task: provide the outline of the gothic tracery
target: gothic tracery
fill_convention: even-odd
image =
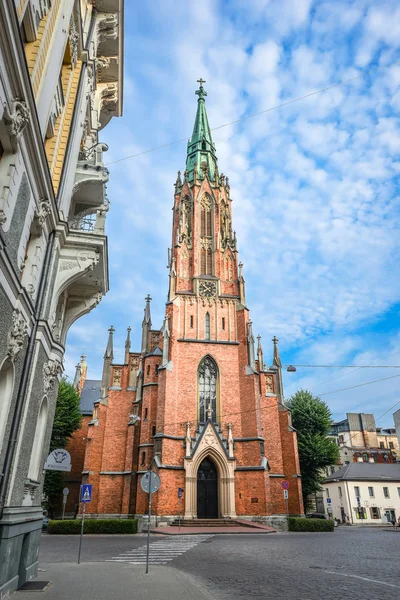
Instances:
[[[199,419],[200,423],[204,423],[207,418],[207,411],[209,407],[211,407],[212,413],[212,421],[217,421],[217,387],[218,369],[214,360],[207,355],[200,364],[198,372],[199,404]]]

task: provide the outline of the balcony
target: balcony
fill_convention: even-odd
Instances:
[[[106,204],[105,185],[109,179],[109,170],[104,166],[103,157],[103,152],[108,151],[108,145],[99,142],[88,148],[83,148],[79,154],[75,177],[75,180],[72,195],[71,210],[75,215],[91,208],[96,208]]]

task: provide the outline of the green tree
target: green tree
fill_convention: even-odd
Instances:
[[[291,411],[292,417],[292,423],[297,432],[299,456],[302,479],[302,488],[305,507],[307,507],[311,495],[320,490],[324,477],[323,469],[327,466],[337,463],[339,456],[339,449],[333,440],[328,437],[331,421],[331,412],[327,404],[318,397],[314,397],[309,391],[301,389],[290,398],[287,404]]]
[[[60,382],[58,393],[54,420],[50,446],[50,452],[55,449],[60,448],[64,448],[68,440],[81,425],[80,398],[74,387],[63,378]],[[46,499],[44,504],[48,511],[50,517],[53,517],[54,509],[60,502],[63,487],[63,474],[56,471],[46,471],[43,493]]]

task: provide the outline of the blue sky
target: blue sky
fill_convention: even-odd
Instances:
[[[202,0],[155,0],[145,3],[125,1],[125,72],[124,117],[113,120],[100,137],[111,146],[105,161],[111,162],[191,135],[196,108],[196,79],[206,79],[207,107],[211,128],[220,126],[347,79],[360,78],[303,100],[215,131],[213,135],[221,171],[230,177],[234,224],[246,281],[247,300],[256,333],[261,335],[267,362],[272,354],[271,337],[278,335],[283,363],[330,365],[400,365],[399,315],[400,311],[399,179],[400,167],[400,6],[396,0],[326,0]],[[109,324],[115,325],[115,360],[122,360],[126,326],[132,326],[132,350],[139,348],[145,294],[151,293],[153,327],[161,327],[167,292],[167,249],[170,245],[173,192],[177,169],[184,169],[186,142],[111,165],[108,194],[112,206],[107,218],[110,264],[110,290],[97,309],[77,322],[68,333],[65,371],[71,378],[81,353],[86,353],[90,378],[100,378]],[[296,374],[285,374],[285,396],[302,387],[324,396],[335,418],[343,418],[347,411],[373,412],[377,418],[400,399],[400,377],[345,391],[335,391],[400,373],[397,369],[298,369]],[[391,411],[377,424],[392,427]]]

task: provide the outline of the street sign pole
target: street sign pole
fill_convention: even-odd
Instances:
[[[146,563],[146,574],[148,574],[149,564],[149,557],[150,535],[150,527],[151,517],[152,495],[152,472],[150,469],[149,474],[149,495],[148,516],[148,521],[147,542]]]
[[[81,529],[79,546],[78,555],[78,564],[80,564],[81,551],[83,534],[84,530],[84,521],[86,509],[86,503],[87,502],[83,503],[83,509],[82,518]]]
[[[288,503],[289,493],[287,489],[284,489],[284,497],[286,505],[286,512],[287,518],[289,515],[289,508]]]
[[[63,490],[63,505],[62,520],[64,520],[65,516],[65,508],[67,500],[67,497],[69,493],[69,490],[66,486]]]
[[[181,528],[181,501],[183,489],[179,487],[178,490],[178,514],[179,532]]]
[[[86,510],[86,503],[91,502],[92,496],[92,484],[82,484],[80,488],[80,502],[83,503],[82,521],[81,525],[81,529],[79,545],[78,556],[78,564],[80,564],[82,541],[84,530],[84,522]]]

